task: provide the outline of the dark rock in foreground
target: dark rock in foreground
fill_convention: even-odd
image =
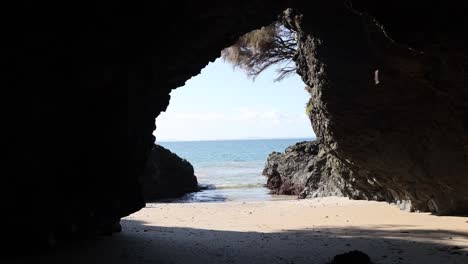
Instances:
[[[360,251],[356,250],[341,254],[335,256],[331,264],[352,264],[350,263],[357,264],[370,264],[372,263],[369,256],[366,254]]]
[[[262,174],[268,177],[267,186],[274,194],[297,195],[303,198],[308,197],[321,197],[332,196],[349,197],[355,199],[362,199],[383,200],[383,193],[381,188],[370,183],[357,183],[354,179],[358,174],[358,170],[353,170],[352,166],[345,164],[339,160],[331,153],[324,150],[321,146],[318,141],[304,141],[291,146],[286,149],[284,153],[274,152],[270,154]]]
[[[193,167],[187,160],[181,158],[175,154],[161,146],[155,144],[149,157],[146,169],[142,179],[143,183],[143,194],[146,201],[163,198],[168,198],[179,197],[187,193],[198,191],[198,184]]]

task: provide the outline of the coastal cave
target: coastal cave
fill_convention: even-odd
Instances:
[[[168,106],[170,90],[180,86],[244,33],[269,23],[288,7],[295,10],[286,17],[288,24],[298,32],[299,50],[295,59],[304,82],[314,90],[313,126],[319,141],[328,154],[353,171],[352,185],[359,190],[378,185],[379,199],[401,203],[413,209],[441,214],[468,213],[468,112],[466,20],[462,6],[440,2],[432,5],[396,1],[381,3],[373,1],[301,1],[197,2],[181,0],[173,3],[157,2],[123,5],[101,1],[92,5],[53,4],[20,2],[6,9],[17,19],[13,26],[4,25],[2,60],[2,144],[5,154],[2,164],[1,206],[6,228],[7,249],[22,246],[32,250],[53,246],[60,241],[119,231],[119,219],[144,207],[138,180],[154,142],[154,118]]]

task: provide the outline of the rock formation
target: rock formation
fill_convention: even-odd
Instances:
[[[467,101],[466,18],[462,4],[440,2],[437,6],[403,1],[278,1],[179,1],[146,1],[122,5],[114,1],[96,1],[91,5],[65,2],[21,1],[8,2],[3,8],[13,19],[2,24],[1,118],[2,122],[1,136],[3,153],[0,206],[7,229],[4,239],[9,245],[24,244],[24,236],[33,247],[87,234],[116,229],[119,219],[145,206],[139,182],[154,141],[155,118],[168,106],[171,91],[199,72],[209,62],[219,57],[219,52],[244,33],[270,23],[287,7],[297,8],[303,19],[291,13],[289,24],[299,32],[299,51],[296,60],[304,81],[314,89],[313,125],[321,144],[341,161],[357,167],[362,177],[355,177],[358,184],[373,179],[388,190],[387,200],[411,200],[413,207],[440,213],[468,211],[467,182],[468,110]]]
[[[159,145],[154,145],[148,160],[147,166],[142,178],[143,195],[146,202],[162,198],[172,198],[179,197],[187,193],[198,191],[198,184],[193,167],[187,160],[181,158],[170,151]]]
[[[269,156],[264,169],[263,174],[268,177],[267,187],[273,190],[273,193],[291,195],[297,195],[302,198],[308,198],[332,196],[349,197],[353,199],[362,199],[383,200],[385,191],[381,187],[370,182],[366,182],[359,185],[356,183],[355,179],[360,177],[358,169],[342,162],[331,153],[321,146],[318,141],[303,141],[287,148],[284,153],[273,152]]]
[[[314,142],[301,142],[287,148],[284,153],[274,152],[270,154],[267,160],[262,174],[268,177],[267,186],[274,194],[291,195],[299,195],[305,188],[310,168],[314,165],[308,163],[312,162],[318,153],[318,145]]]
[[[298,52],[295,59],[298,67],[298,72],[312,91],[311,121],[323,152],[333,154],[333,159],[357,172],[352,178],[341,177],[360,192],[367,192],[368,183],[386,192],[376,194],[390,202],[401,203],[413,210],[430,211],[439,214],[462,212],[468,211],[468,151],[468,118],[466,76],[467,63],[466,40],[454,32],[455,27],[448,31],[423,36],[424,33],[404,34],[399,30],[415,30],[412,23],[406,29],[398,28],[401,24],[384,26],[378,19],[363,11],[350,6],[342,7],[331,4],[322,15],[309,15],[290,12],[285,22],[298,33]],[[402,20],[408,19],[408,13],[402,11]],[[333,13],[340,17],[339,21],[327,13]],[[414,21],[419,27],[424,28],[419,22]],[[445,14],[444,8],[439,14]]]

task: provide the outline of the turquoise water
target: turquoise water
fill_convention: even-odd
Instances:
[[[266,183],[267,178],[261,174],[268,155],[273,151],[283,152],[288,146],[298,142],[311,139],[269,139],[267,140],[242,140],[208,141],[172,142],[158,142],[156,143],[170,150],[191,163],[194,167],[199,184],[206,189],[202,191],[190,194],[174,201],[179,202],[208,202],[231,201],[247,201],[270,200],[274,198],[264,186]]]

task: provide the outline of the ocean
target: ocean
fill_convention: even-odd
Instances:
[[[267,179],[262,173],[266,161],[269,154],[274,151],[282,152],[289,146],[301,141],[314,140],[310,138],[302,138],[300,139],[277,139],[243,140],[202,141],[156,142],[156,143],[172,151],[182,158],[186,159],[193,165],[199,184],[204,190],[194,193],[188,194],[180,198],[170,200],[170,202],[212,202],[235,201],[255,201],[272,200],[277,197],[270,194],[268,189],[265,186]]]

